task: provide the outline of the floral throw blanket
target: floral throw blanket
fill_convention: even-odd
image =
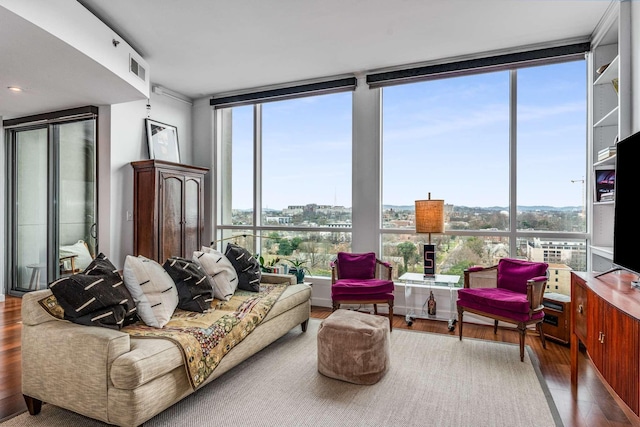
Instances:
[[[181,348],[187,371],[193,389],[199,388],[219,364],[223,357],[255,329],[265,317],[287,287],[286,284],[262,284],[259,293],[237,290],[229,301],[214,301],[215,309],[202,313],[185,311],[177,309],[168,323],[161,329],[147,326],[140,322],[123,328],[120,330],[138,338],[162,338],[171,340]]]

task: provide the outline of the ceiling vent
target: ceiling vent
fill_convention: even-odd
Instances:
[[[131,55],[130,58],[130,71],[142,80],[145,81],[146,76],[146,72],[145,68],[138,63]]]

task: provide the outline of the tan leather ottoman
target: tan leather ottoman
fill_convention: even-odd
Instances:
[[[389,338],[390,332],[388,318],[342,309],[338,309],[321,322],[317,336],[318,364],[318,371],[325,376],[357,384],[373,384],[379,381],[387,371],[389,364]]]

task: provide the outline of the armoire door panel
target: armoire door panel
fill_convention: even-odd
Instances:
[[[200,236],[201,232],[200,228],[202,215],[201,193],[201,181],[199,178],[187,177],[185,181],[185,201],[184,205],[185,209],[184,234],[185,241],[184,246],[186,254],[192,254],[193,251],[200,250],[201,242]]]
[[[162,262],[171,256],[184,256],[182,240],[183,232],[183,205],[184,181],[183,177],[178,176],[171,174],[161,174],[161,205],[160,216],[160,245],[161,251],[158,262]]]

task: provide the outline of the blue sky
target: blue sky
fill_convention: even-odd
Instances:
[[[509,71],[494,72],[383,88],[383,204],[411,205],[431,192],[432,198],[442,198],[447,203],[468,206],[506,206],[508,202],[509,126]],[[263,104],[263,206],[276,209],[310,203],[351,206],[351,92]],[[586,116],[586,67],[585,60],[518,70],[517,128],[518,148],[518,205],[580,206],[582,202],[582,183],[570,181],[585,179]],[[234,108],[234,199],[233,208],[250,208],[252,163],[248,154],[252,152],[252,106]]]

